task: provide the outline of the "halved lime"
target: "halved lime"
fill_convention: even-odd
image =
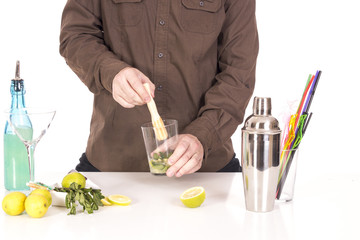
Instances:
[[[129,205],[131,203],[131,199],[128,197],[123,195],[115,194],[114,195],[110,195],[107,197],[110,203],[118,205],[125,206]]]
[[[193,208],[199,207],[204,201],[206,196],[204,188],[200,186],[196,186],[198,187],[193,187],[188,189],[181,194],[180,198],[182,202],[186,207]]]

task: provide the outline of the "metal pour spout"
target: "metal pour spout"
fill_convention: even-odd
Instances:
[[[21,80],[20,75],[20,61],[18,60],[17,59],[16,64],[15,79],[13,80]]]
[[[18,60],[17,59],[16,64],[15,77],[16,78],[12,79],[13,84],[13,88],[15,92],[19,92],[24,91],[23,80],[20,76],[20,61]]]

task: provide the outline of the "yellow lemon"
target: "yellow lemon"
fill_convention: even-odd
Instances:
[[[193,187],[188,189],[181,194],[180,199],[185,206],[191,208],[195,208],[200,206],[204,201],[206,196],[205,191],[203,187]]]
[[[62,187],[67,188],[69,188],[71,184],[72,183],[74,182],[82,186],[80,187],[83,188],[84,188],[86,183],[86,181],[85,177],[81,174],[77,172],[73,172],[68,174],[63,178],[62,183]]]
[[[122,195],[116,194],[114,195],[109,195],[108,198],[109,202],[116,205],[126,206],[130,204],[131,203],[131,199],[129,197]]]
[[[30,195],[33,194],[38,194],[43,196],[47,199],[47,203],[48,207],[51,205],[52,201],[52,197],[50,191],[49,191],[45,189],[37,189],[33,190],[30,194]]]
[[[113,204],[109,201],[108,197],[104,197],[106,198],[101,199],[101,203],[102,202],[104,206],[110,206]]]
[[[21,214],[24,210],[24,204],[26,197],[27,196],[23,193],[19,192],[11,192],[5,196],[2,202],[2,207],[5,213],[13,216]]]
[[[38,194],[31,194],[26,198],[25,203],[25,210],[29,216],[33,217],[34,218],[39,218],[43,217],[46,213],[48,209],[48,203],[47,199],[43,196]]]

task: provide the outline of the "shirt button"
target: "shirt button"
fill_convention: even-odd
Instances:
[[[159,23],[159,24],[163,26],[164,24],[165,26],[165,21],[164,20],[160,20]]]
[[[159,85],[157,88],[158,91],[161,91],[163,87],[162,85]]]
[[[159,58],[161,58],[165,55],[164,54],[160,52],[158,55]]]
[[[203,1],[199,1],[201,2],[199,3],[201,7],[204,6],[204,2]]]

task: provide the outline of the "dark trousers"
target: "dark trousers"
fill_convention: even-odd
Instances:
[[[91,164],[88,160],[85,153],[83,153],[79,160],[80,161],[78,165],[76,166],[76,170],[79,172],[101,172]],[[223,168],[217,171],[218,172],[241,172],[242,170],[241,166],[240,165],[239,159],[234,155],[234,156],[227,165]]]

